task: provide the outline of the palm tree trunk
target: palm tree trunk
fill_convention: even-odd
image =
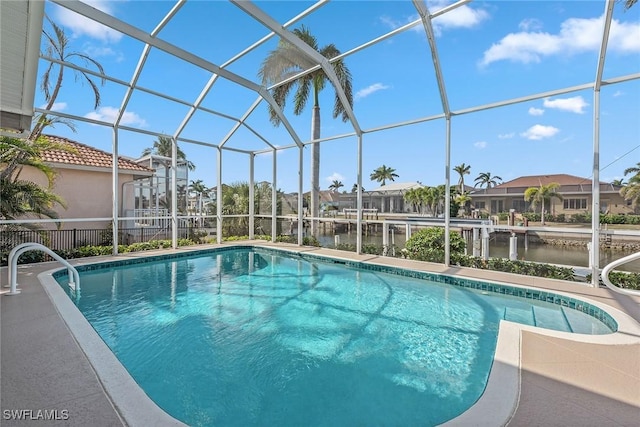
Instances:
[[[310,209],[312,218],[318,217],[319,213],[319,175],[320,153],[320,143],[314,142],[312,144],[311,161],[311,192]],[[313,106],[312,122],[311,127],[312,139],[316,140],[320,138],[320,108],[317,104]],[[316,220],[311,220],[311,234],[313,237],[317,237],[317,226],[318,224]]]
[[[541,204],[541,225],[545,226],[545,202],[543,197]]]

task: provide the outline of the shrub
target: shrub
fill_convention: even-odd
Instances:
[[[609,275],[610,281],[617,287],[625,289],[640,290],[640,273],[633,273],[617,271],[612,271]],[[588,274],[586,277],[587,282],[590,282],[592,275]],[[604,283],[600,282],[604,287]]]
[[[420,230],[416,233],[407,241],[405,246],[408,258],[416,260],[444,263],[445,242],[444,237],[445,232],[444,228],[436,227],[432,227]],[[460,255],[464,254],[466,247],[466,242],[459,233],[450,232],[450,251],[451,255]]]
[[[564,280],[575,280],[573,269],[567,267],[563,267],[540,263],[521,261],[517,260],[513,261],[503,258],[491,258],[487,260],[480,258],[464,255],[451,256],[451,263],[459,266],[499,271],[517,274],[541,277]]]
[[[305,236],[304,238],[303,236],[303,240],[302,244],[305,246],[312,246],[319,247],[321,246],[317,239],[315,237],[311,236]]]
[[[541,220],[541,214],[533,212],[527,212],[522,214],[523,217],[532,222],[540,222]]]

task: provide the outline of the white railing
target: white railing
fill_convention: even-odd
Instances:
[[[613,269],[618,266],[635,260],[640,259],[640,251],[612,262],[603,268],[601,275],[602,280],[607,287],[615,292],[623,294],[630,295],[640,296],[640,291],[638,290],[624,289],[614,285],[610,280],[608,276]]]
[[[8,260],[9,269],[8,270],[8,281],[10,285],[10,292],[6,295],[15,295],[21,293],[17,288],[17,262],[19,257],[25,252],[33,250],[39,250],[46,253],[65,266],[68,270],[69,284],[70,288],[75,291],[76,295],[79,295],[80,289],[80,283],[78,271],[66,260],[47,247],[41,244],[33,242],[28,242],[19,245],[13,248],[9,255]]]

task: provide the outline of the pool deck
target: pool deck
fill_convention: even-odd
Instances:
[[[538,288],[567,293],[608,306],[628,317],[630,328],[620,333],[595,337],[561,333],[507,323],[498,344],[516,357],[516,361],[496,360],[486,392],[465,418],[455,419],[451,425],[495,426],[495,412],[503,412],[509,426],[637,426],[640,422],[640,332],[640,298],[621,295],[604,288],[592,288],[582,284],[475,269],[446,267],[442,265],[316,248],[277,244],[277,248],[348,259]],[[67,297],[65,302],[42,282],[42,273],[61,267],[57,262],[19,266],[18,280],[22,293],[16,296],[0,295],[0,422],[2,426],[23,426],[32,425],[65,426],[180,425],[154,406],[137,387],[129,385],[130,378],[101,341],[91,337],[91,330],[78,329],[76,322],[82,317]],[[115,257],[101,257],[70,260],[75,265],[107,261]],[[116,259],[125,259],[171,252],[171,250],[119,255]],[[0,283],[7,284],[7,267],[0,269]],[[504,383],[494,370],[511,376]],[[507,371],[519,373],[516,383],[505,384],[515,377]],[[206,248],[198,246],[176,250],[182,252]],[[272,246],[262,241],[258,241],[242,243]],[[6,292],[8,288],[0,288],[0,293]],[[43,416],[53,418],[43,422]],[[21,414],[24,420],[15,420]]]

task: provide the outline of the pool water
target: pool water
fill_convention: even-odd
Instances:
[[[548,303],[368,270],[364,270],[258,249],[243,248],[194,256],[81,271],[82,294],[76,305],[141,387],[166,412],[192,426],[278,426],[437,425],[462,413],[479,398],[485,388],[493,357],[501,318],[563,330],[592,333],[611,333],[610,329],[592,316]]]

